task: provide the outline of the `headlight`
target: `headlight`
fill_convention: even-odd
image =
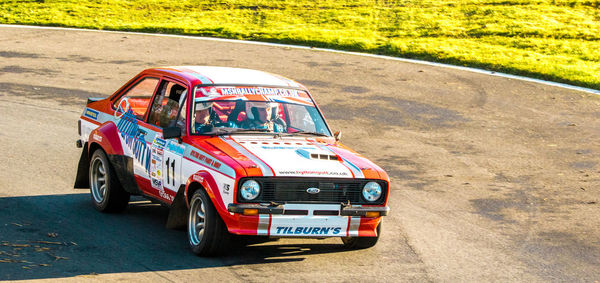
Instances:
[[[253,180],[246,180],[242,185],[240,189],[240,193],[243,199],[248,200],[252,200],[256,198],[260,193],[260,187],[259,183]]]
[[[364,187],[362,191],[363,196],[366,201],[372,202],[376,201],[381,197],[382,191],[381,186],[376,182],[368,182]]]

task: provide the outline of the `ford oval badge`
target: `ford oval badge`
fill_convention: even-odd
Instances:
[[[320,192],[320,189],[315,187],[311,187],[306,190],[308,192],[306,193],[312,194],[316,194]]]

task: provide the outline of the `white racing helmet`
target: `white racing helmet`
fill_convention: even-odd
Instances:
[[[199,111],[212,108],[213,104],[212,102],[198,102],[195,107],[195,111]]]
[[[246,114],[249,119],[255,119],[254,115],[252,112],[252,108],[263,108],[261,109],[271,108],[273,112],[272,113],[272,117],[276,117],[277,115],[277,111],[279,103],[275,102],[246,102]]]

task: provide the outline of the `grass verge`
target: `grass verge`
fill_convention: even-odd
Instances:
[[[73,27],[111,30],[196,35],[295,44],[380,54],[474,67],[600,89],[600,0],[467,0],[445,1],[412,0],[400,1],[358,0],[215,0],[145,0],[141,1],[99,0],[94,1],[54,0],[12,1],[0,1],[0,23]]]

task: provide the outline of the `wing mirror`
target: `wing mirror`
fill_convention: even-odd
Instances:
[[[341,139],[342,135],[342,134],[341,130],[339,130],[335,132],[334,135],[335,140],[338,141]]]
[[[180,138],[182,134],[181,128],[175,126],[173,127],[167,127],[163,129],[163,138],[166,139],[176,138]]]

